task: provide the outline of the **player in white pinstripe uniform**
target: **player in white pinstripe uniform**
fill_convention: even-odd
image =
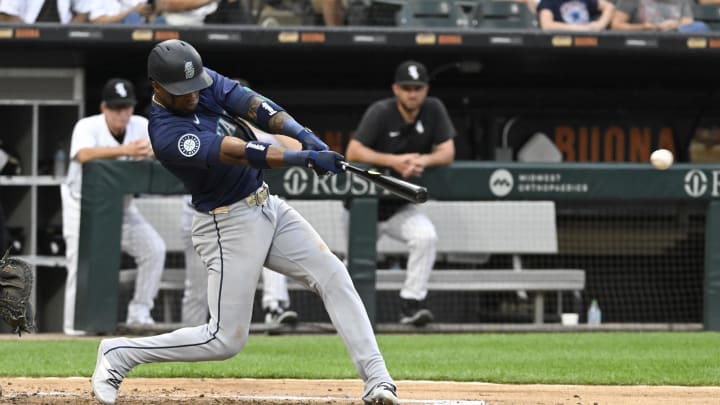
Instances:
[[[67,274],[65,293],[63,330],[66,334],[77,335],[85,333],[74,329],[74,324],[79,238],[82,179],[82,163],[97,159],[115,159],[122,160],[151,158],[153,152],[148,137],[148,120],[133,113],[136,102],[132,83],[123,79],[111,79],[105,85],[100,108],[102,113],[81,119],[76,124],[72,135],[68,175],[61,189],[63,212],[63,234],[66,242]],[[132,202],[132,196],[125,196],[121,243],[122,249],[134,258],[138,266],[138,274],[133,297],[128,306],[127,324],[131,326],[145,326],[155,323],[150,314],[158,289],[164,265],[166,247],[164,241],[150,224],[146,221]]]

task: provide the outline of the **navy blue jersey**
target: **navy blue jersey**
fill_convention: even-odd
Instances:
[[[153,101],[148,130],[154,152],[158,160],[171,172],[182,181],[187,189],[192,195],[192,201],[196,211],[207,212],[219,207],[231,204],[249,195],[261,186],[263,182],[262,171],[248,166],[222,163],[219,159],[220,144],[223,137],[235,135],[238,124],[229,117],[238,116],[248,119],[246,112],[251,99],[258,94],[248,88],[241,86],[236,82],[209,69],[204,68],[213,79],[213,84],[200,92],[200,100],[195,112],[190,115],[177,115]]]

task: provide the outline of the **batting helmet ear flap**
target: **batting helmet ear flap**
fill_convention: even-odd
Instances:
[[[209,74],[204,70],[201,57],[192,45],[184,41],[173,39],[160,42],[153,48],[148,57],[148,74],[151,80],[158,82],[165,90],[174,95],[181,95],[204,89],[212,85],[213,81]]]

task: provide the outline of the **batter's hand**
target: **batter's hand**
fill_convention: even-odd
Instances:
[[[305,128],[299,132],[296,138],[301,142],[303,150],[320,151],[328,151],[329,149],[328,145],[321,140],[311,131],[307,128]]]
[[[344,171],[338,162],[344,160],[344,156],[334,151],[308,151],[307,166],[313,169],[317,175],[321,176],[330,173],[339,173]]]

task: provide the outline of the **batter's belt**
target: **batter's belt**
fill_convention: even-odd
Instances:
[[[255,206],[259,206],[263,205],[268,198],[270,194],[268,185],[264,183],[263,185],[254,192],[245,198],[244,201],[249,205]],[[229,213],[230,207],[228,206],[221,206],[209,211],[209,214],[218,214]]]

